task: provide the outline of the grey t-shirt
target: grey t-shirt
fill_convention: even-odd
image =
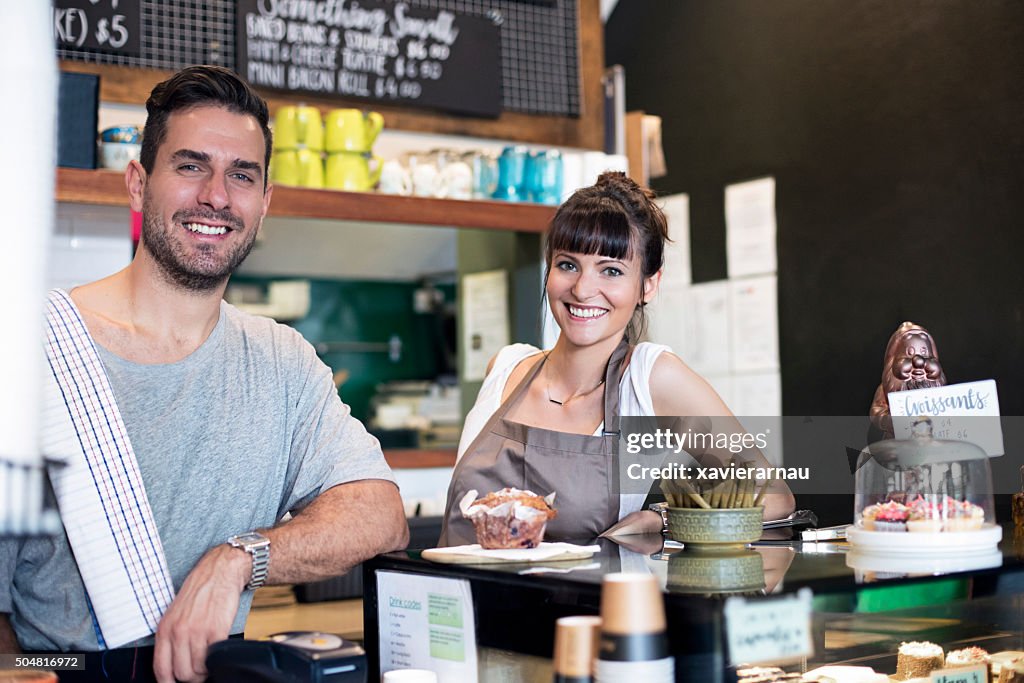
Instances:
[[[202,555],[234,534],[274,525],[286,512],[300,510],[324,490],[338,484],[362,479],[394,480],[379,445],[339,398],[329,368],[319,360],[311,346],[293,329],[265,318],[248,315],[222,302],[220,319],[209,338],[185,360],[171,364],[142,365],[126,361],[98,347],[136,456],[176,591]],[[0,612],[12,612],[11,620],[22,648],[32,650],[89,651],[99,649],[82,582],[63,532],[54,538],[0,541]],[[253,596],[245,592],[231,632],[242,632]]]

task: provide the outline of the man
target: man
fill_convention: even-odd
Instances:
[[[300,583],[332,577],[377,554],[406,546],[408,531],[398,491],[377,443],[339,400],[329,370],[295,331],[267,319],[246,315],[221,301],[229,276],[250,251],[272,198],[266,175],[272,145],[266,103],[231,72],[218,67],[191,67],[155,87],[149,100],[141,163],[132,162],[125,173],[131,206],[143,214],[142,238],[134,262],[117,274],[73,290],[69,295],[96,346],[136,457],[176,593],[156,628],[152,667],[159,682],[203,680],[208,645],[243,630],[252,594],[244,587],[260,583],[266,538],[270,540],[266,583]],[[13,542],[14,551],[0,552],[0,581],[12,588],[0,591],[0,626],[0,652],[19,645],[25,651],[93,651],[102,649],[92,607],[97,597],[87,593],[66,536]],[[150,653],[129,648],[133,669]],[[245,542],[245,532],[258,532],[259,543]],[[294,518],[278,522],[290,510]]]

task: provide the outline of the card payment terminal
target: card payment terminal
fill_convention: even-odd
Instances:
[[[357,644],[333,634],[317,632],[285,632],[272,635],[260,640],[231,639],[218,642],[210,646],[206,663],[211,683],[367,683],[367,664],[365,651]]]

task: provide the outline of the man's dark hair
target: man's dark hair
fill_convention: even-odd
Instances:
[[[152,173],[158,149],[165,139],[168,117],[175,112],[199,106],[221,106],[233,113],[253,116],[259,123],[265,140],[264,187],[267,182],[267,170],[272,150],[272,136],[269,126],[269,114],[266,102],[245,82],[229,69],[217,66],[193,66],[184,69],[154,87],[146,104],[148,115],[144,131],[141,149],[140,162],[147,173]]]

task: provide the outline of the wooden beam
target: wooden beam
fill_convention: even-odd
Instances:
[[[411,449],[385,449],[384,454],[385,460],[392,469],[407,469],[441,467],[454,467],[456,460],[456,449],[437,449],[433,450]]]
[[[300,188],[275,186],[269,215],[320,219],[468,228],[477,228],[542,233],[555,213],[555,207],[537,204],[481,200],[454,200],[390,195],[372,192],[349,192]],[[123,172],[57,168],[57,201],[66,202],[127,207],[128,196]]]

